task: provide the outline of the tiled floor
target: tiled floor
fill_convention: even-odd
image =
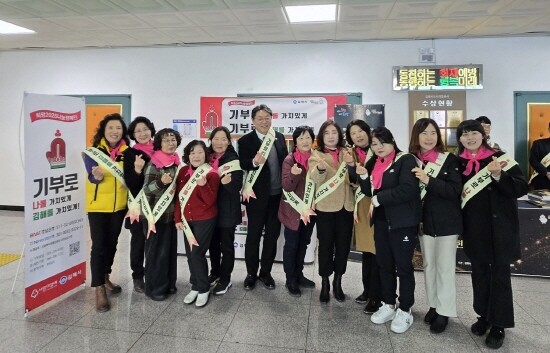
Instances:
[[[78,288],[74,293],[34,311],[26,320],[23,315],[23,274],[18,275],[14,294],[9,293],[18,266],[16,261],[0,268],[0,352],[156,352],[239,352],[260,353],[323,352],[469,352],[489,351],[484,344],[484,339],[471,335],[469,328],[476,316],[472,309],[472,295],[469,274],[457,275],[459,317],[451,320],[446,331],[438,335],[431,334],[422,320],[427,309],[422,273],[417,273],[416,304],[413,308],[415,322],[410,330],[400,335],[392,333],[387,325],[374,325],[353,300],[361,291],[360,264],[350,262],[342,285],[349,299],[341,304],[332,299],[328,305],[321,305],[318,300],[319,289],[305,290],[301,298],[290,297],[284,287],[284,274],[281,263],[275,265],[273,275],[279,287],[271,292],[260,285],[253,291],[245,292],[241,283],[246,273],[243,261],[237,261],[233,275],[234,285],[225,296],[213,297],[205,308],[199,309],[183,304],[183,297],[189,289],[186,257],[179,257],[178,294],[163,302],[154,302],[132,291],[128,252],[130,234],[125,231],[120,238],[119,249],[112,278],[123,286],[123,292],[111,298],[112,310],[101,315],[94,310],[94,291],[89,287]],[[506,331],[506,340],[500,352],[550,352],[550,308],[550,279],[522,278],[514,277],[516,328]],[[0,252],[20,253],[23,240],[23,212],[0,211]],[[308,265],[305,273],[320,284],[315,265]]]

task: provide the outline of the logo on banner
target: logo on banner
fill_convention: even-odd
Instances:
[[[81,119],[81,111],[73,113],[68,113],[60,112],[49,110],[40,110],[29,113],[32,122],[45,119],[49,120],[53,120],[65,122],[75,122]]]
[[[52,141],[50,145],[50,151],[46,151],[46,157],[50,165],[50,169],[54,169],[65,168],[66,164],[66,146],[65,141],[61,138],[61,134],[60,130],[56,130],[55,135],[56,136]]]
[[[255,100],[250,101],[246,101],[236,100],[234,101],[230,101],[228,102],[228,106],[237,105],[247,106],[251,106],[255,105]]]
[[[62,276],[59,281],[60,284],[64,285],[68,281],[67,276]]]
[[[215,111],[213,105],[211,105],[208,112],[206,113],[204,122],[203,120],[202,122],[202,126],[205,131],[207,134],[211,133],[213,129],[220,125],[218,117],[218,115]]]

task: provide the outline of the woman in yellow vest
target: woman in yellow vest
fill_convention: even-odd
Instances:
[[[100,123],[92,141],[93,148],[87,150],[84,160],[88,176],[86,183],[86,210],[88,214],[92,244],[91,248],[90,263],[92,279],[91,287],[96,287],[96,310],[103,313],[111,308],[106,292],[118,293],[122,290],[119,285],[112,283],[109,278],[123,221],[126,213],[127,203],[127,190],[121,179],[123,164],[123,153],[128,147],[127,128],[120,114],[108,114]]]

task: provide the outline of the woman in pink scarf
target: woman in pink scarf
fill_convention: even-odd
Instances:
[[[430,325],[430,331],[434,333],[442,333],[446,328],[449,317],[456,317],[456,290],[455,283],[456,249],[457,240],[462,231],[462,216],[460,204],[460,197],[462,190],[462,183],[459,160],[454,154],[444,153],[445,149],[440,130],[436,122],[432,119],[422,118],[417,121],[413,127],[409,147],[409,152],[417,156],[422,165],[413,169],[417,178],[426,191],[423,201],[423,225],[419,238],[422,254],[427,300],[430,308],[425,316],[424,321]]]
[[[394,333],[403,333],[409,329],[413,322],[413,317],[411,311],[414,301],[415,280],[412,262],[421,215],[422,207],[420,197],[419,183],[412,171],[417,165],[416,159],[413,155],[401,152],[398,148],[391,132],[385,127],[380,127],[373,130],[371,146],[375,156],[368,160],[365,167],[358,165],[356,169],[357,174],[361,175],[360,182],[362,192],[372,197],[372,202],[376,256],[380,271],[382,291],[382,305],[371,317],[371,321],[376,324],[383,324],[388,321],[392,321],[390,328]],[[399,306],[396,305],[397,278],[399,278]]]
[[[483,336],[490,329],[485,341],[487,346],[495,349],[502,346],[505,335],[504,329],[514,327],[514,314],[510,264],[521,258],[517,203],[516,199],[526,194],[528,187],[520,168],[516,165],[505,171],[497,159],[505,154],[489,147],[484,129],[478,121],[468,120],[459,124],[457,128],[458,151],[461,167],[463,184],[468,185],[475,180],[474,196],[469,199],[463,208],[463,242],[464,250],[471,262],[474,310],[479,316],[477,322],[471,326],[471,332],[478,336]],[[487,167],[489,173],[484,176],[477,173]],[[482,186],[478,184],[479,178],[489,181]]]
[[[144,170],[145,166],[149,161],[153,152],[153,142],[152,138],[155,134],[155,128],[153,123],[145,117],[139,116],[134,119],[128,127],[128,135],[130,139],[135,141],[135,144],[124,152],[124,178],[126,185],[134,198],[137,197],[142,189],[144,181]],[[131,234],[130,249],[130,264],[132,272],[134,291],[141,293],[144,291],[144,260],[145,232],[141,218],[133,220],[129,214],[125,222],[125,228],[129,229]]]

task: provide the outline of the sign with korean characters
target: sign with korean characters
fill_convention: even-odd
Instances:
[[[85,282],[86,276],[86,264],[85,260],[86,244],[84,174],[81,152],[85,147],[86,116],[84,98],[33,94],[26,93],[24,97],[25,191],[25,312],[30,311],[54,299]]]
[[[290,138],[296,126],[307,125],[313,127],[316,133],[322,123],[328,119],[334,119],[334,105],[346,104],[347,99],[346,95],[334,95],[332,96],[290,97],[201,97],[201,103],[200,136],[206,139],[215,127],[223,125],[229,129],[232,136],[237,137],[245,135],[253,129],[251,114],[253,108],[258,105],[263,104],[267,105],[273,112],[272,125],[274,129]]]
[[[483,89],[482,65],[456,65],[452,66],[397,66],[393,67],[393,90],[399,91],[422,90],[452,90],[479,89]]]

